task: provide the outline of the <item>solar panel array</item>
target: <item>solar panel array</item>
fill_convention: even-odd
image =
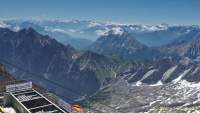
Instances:
[[[27,110],[28,109],[30,113],[69,113],[62,110],[56,105],[54,104],[42,95],[33,89],[29,89],[27,90],[14,92],[10,92],[17,100],[18,101],[22,104],[23,104],[24,108],[25,106]]]

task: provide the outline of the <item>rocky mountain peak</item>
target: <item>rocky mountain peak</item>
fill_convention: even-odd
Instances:
[[[112,29],[106,32],[105,32],[103,36],[109,36],[113,35],[117,37],[126,37],[127,34],[128,36],[128,32],[124,29],[120,27],[113,27]]]

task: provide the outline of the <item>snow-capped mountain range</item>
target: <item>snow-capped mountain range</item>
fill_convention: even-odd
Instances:
[[[17,31],[21,29],[26,28],[32,27],[33,28],[40,33],[45,35],[49,35],[54,38],[60,42],[64,44],[70,44],[75,47],[78,48],[83,48],[88,46],[92,44],[92,42],[96,40],[103,35],[104,35],[110,31],[110,30],[114,30],[118,33],[120,33],[121,29],[125,30],[131,34],[140,42],[148,46],[158,46],[170,43],[171,42],[176,39],[183,37],[189,33],[193,30],[199,30],[200,32],[200,27],[198,26],[190,25],[192,26],[176,25],[161,24],[159,25],[142,25],[122,24],[109,22],[105,22],[89,20],[2,20],[0,23],[0,27],[4,27],[3,28],[7,27],[15,31]],[[78,43],[82,42],[82,45],[78,44]]]

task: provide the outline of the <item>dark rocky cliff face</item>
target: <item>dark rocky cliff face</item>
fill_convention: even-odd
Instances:
[[[79,53],[69,45],[65,46],[57,42],[57,41],[46,36],[41,35],[35,31],[31,28],[27,29],[24,29],[18,32],[14,32],[7,29],[0,29],[0,58],[5,60],[26,70],[37,74],[33,75],[29,73],[20,71],[11,67],[9,68],[11,73],[16,77],[20,79],[30,79],[47,88],[51,91],[53,91],[59,94],[69,93],[68,95],[73,95],[73,93],[65,89],[71,89],[76,91],[80,94],[75,95],[81,96],[87,94],[91,94],[97,91],[100,86],[100,82],[96,76],[94,71],[88,69],[84,69],[80,70],[80,66],[76,60],[75,56]],[[63,88],[51,83],[50,80],[62,86]]]

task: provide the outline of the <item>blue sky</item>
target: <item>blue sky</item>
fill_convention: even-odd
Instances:
[[[200,0],[0,0],[0,18],[3,19],[62,19],[69,19],[67,20],[75,19],[86,20],[84,19],[94,20],[107,21],[111,21],[123,23],[142,24],[158,24],[162,23],[177,24],[200,24]]]

